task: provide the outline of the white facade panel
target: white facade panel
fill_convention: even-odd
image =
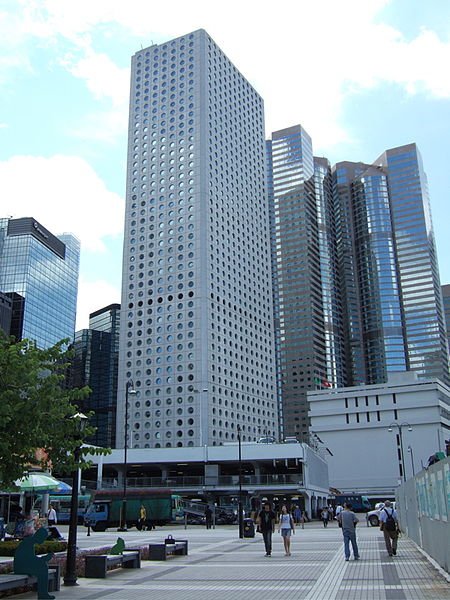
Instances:
[[[237,425],[241,427],[243,441],[256,439],[262,430],[273,434],[277,429],[277,413],[274,392],[274,354],[268,211],[264,174],[264,120],[262,99],[203,29],[174,40],[141,50],[132,59],[127,189],[122,294],[122,321],[119,369],[118,431],[123,431],[125,384],[132,380],[137,392],[129,404],[129,448],[155,448],[214,445],[237,439]]]
[[[344,492],[352,492],[375,495],[391,494],[404,477],[408,478],[428,464],[428,458],[437,451],[445,451],[445,441],[450,435],[450,389],[438,380],[418,381],[415,373],[407,372],[393,383],[337,389],[332,391],[311,392],[307,394],[310,405],[311,428],[333,455],[325,454],[329,467],[330,485]]]

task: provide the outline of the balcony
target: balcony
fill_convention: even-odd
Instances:
[[[229,489],[239,488],[239,475],[230,475],[228,476],[209,477],[199,476],[175,476],[167,478],[155,477],[127,477],[127,487],[132,488],[149,487],[160,488],[183,489],[193,489],[206,487],[210,488]],[[289,486],[296,487],[303,486],[303,480],[301,472],[293,474],[273,474],[251,475],[242,474],[242,485],[244,489],[249,487],[254,488],[262,487],[265,488],[285,486]],[[103,489],[121,487],[117,480],[104,478],[102,482]]]

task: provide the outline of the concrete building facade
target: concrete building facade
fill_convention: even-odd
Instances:
[[[239,426],[244,441],[255,439],[264,432],[274,435],[278,430],[278,409],[276,399],[269,218],[265,179],[265,153],[263,100],[203,29],[168,42],[140,50],[132,58],[126,209],[124,242],[117,429],[123,433],[126,384],[132,383],[137,393],[129,403],[129,448],[155,448],[214,445],[236,440]]]
[[[400,482],[409,478],[428,464],[428,458],[437,451],[445,451],[445,440],[449,438],[450,428],[450,389],[439,380],[420,380],[415,372],[391,373],[387,383],[374,385],[349,387],[330,391],[314,391],[307,393],[310,409],[311,428],[331,451],[333,456],[326,454],[329,470],[330,485],[344,492],[352,492],[371,495],[375,497],[392,494]]]

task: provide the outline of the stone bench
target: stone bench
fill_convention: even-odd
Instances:
[[[161,561],[165,561],[168,557],[179,556],[183,556],[188,555],[188,540],[175,540],[175,543],[153,543],[149,544],[149,560]]]
[[[109,554],[99,555],[85,555],[85,578],[105,578],[108,571],[108,567],[137,568],[141,567],[140,550],[132,550],[116,555]]]
[[[0,590],[1,592],[23,587],[35,587],[38,579],[34,576],[23,574],[6,573],[8,574],[0,574]],[[49,565],[49,583],[48,588],[49,592],[60,591],[60,565]]]

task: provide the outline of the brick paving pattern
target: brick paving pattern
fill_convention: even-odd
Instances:
[[[238,540],[236,528],[218,528],[214,530],[174,528],[171,532],[180,539],[189,539],[189,555],[162,562],[143,561],[141,570],[125,569],[109,574],[105,580],[80,578],[78,588],[61,588],[55,597],[61,600],[82,598],[88,600],[135,600],[156,598],[160,600],[212,600],[219,597],[230,600],[450,600],[450,585],[447,578],[435,568],[408,538],[402,537],[399,542],[398,555],[392,558],[387,556],[381,532],[374,528],[358,527],[358,538],[361,560],[345,562],[341,530],[331,525],[326,529],[312,522],[293,536],[292,555],[285,558],[280,536],[275,532],[272,557],[265,557],[262,539],[258,533],[255,538]],[[122,535],[129,547],[151,540],[162,541],[170,527],[156,532],[137,532],[132,530]],[[118,533],[95,534],[87,539],[80,530],[80,547],[100,545],[116,537]],[[18,599],[36,598],[36,594],[29,593],[14,596]]]

